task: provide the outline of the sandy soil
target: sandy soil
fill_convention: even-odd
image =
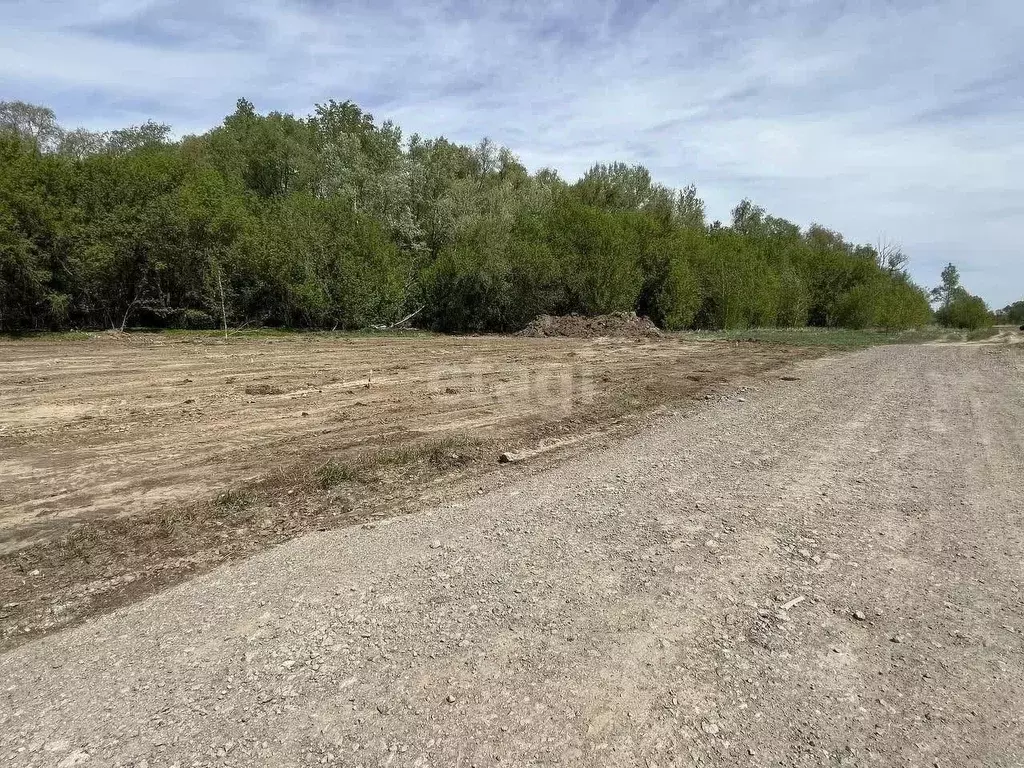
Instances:
[[[472,499],[384,522],[305,536],[78,627],[20,647],[1,657],[0,753],[11,765],[382,766],[604,765],[625,766],[1015,766],[1024,761],[1024,508],[1024,357],[1019,346],[887,347],[800,364],[797,381],[778,381],[668,420],[643,435]]]
[[[498,465],[502,452],[532,456],[525,472],[533,471],[560,456],[638,429],[646,414],[755,381],[761,374],[818,352],[775,345],[659,339],[529,339],[482,337],[296,335],[285,337],[234,338],[104,334],[92,339],[0,342],[0,649],[147,595],[183,579],[303,533],[394,515],[447,499],[452,483],[472,481],[489,488],[525,471]],[[329,485],[319,473],[324,465],[337,467]]]
[[[0,342],[0,552],[65,529],[69,522],[132,514],[198,497],[213,498],[219,492],[315,458],[342,455],[375,445],[397,445],[444,434],[523,437],[539,424],[552,422],[648,384],[680,394],[698,389],[687,374],[709,383],[753,373],[791,358],[796,351],[753,345],[690,344],[668,341],[515,339],[504,337],[349,338],[311,335],[280,338],[234,339],[104,335],[94,340]]]

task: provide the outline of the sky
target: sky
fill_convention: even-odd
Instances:
[[[676,188],[695,183],[712,219],[728,220],[731,208],[743,197],[803,226],[818,221],[857,243],[898,243],[910,257],[913,278],[930,288],[947,262],[957,263],[965,286],[997,308],[1024,297],[1024,160],[1024,3],[1019,0],[533,0],[419,0],[0,0],[0,100],[16,99],[51,106],[64,126],[110,129],[153,119],[170,124],[178,135],[202,132],[220,123],[243,95],[260,109],[308,114],[318,102],[353,100],[379,120],[391,119],[407,132],[473,143],[486,136],[511,148],[532,171],[547,165],[572,180],[596,162],[641,163],[661,182]]]

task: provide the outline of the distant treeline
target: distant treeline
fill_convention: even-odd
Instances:
[[[329,102],[304,119],[277,113],[260,115],[243,99],[234,113],[207,134],[171,141],[169,127],[153,123],[103,134],[61,128],[50,110],[17,102],[0,103],[0,331],[137,326],[200,328],[252,325],[348,329],[390,324],[418,310],[413,323],[445,331],[506,331],[520,328],[539,313],[637,311],[669,329],[815,325],[899,329],[931,321],[929,295],[906,276],[904,255],[897,248],[850,244],[837,232],[814,224],[805,230],[744,200],[734,209],[730,223],[708,222],[696,189],[673,190],[654,182],[642,166],[597,165],[572,185],[547,168],[531,175],[510,151],[485,140],[473,147],[413,135],[406,141],[393,123],[378,124],[354,104]]]

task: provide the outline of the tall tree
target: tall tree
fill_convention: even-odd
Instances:
[[[933,301],[938,302],[943,310],[948,310],[952,303],[964,290],[962,286],[958,268],[953,263],[948,263],[941,273],[941,284],[932,289],[930,294]]]
[[[35,143],[42,152],[54,152],[59,145],[63,131],[57,122],[55,112],[47,107],[35,105],[20,101],[0,101],[0,131],[14,132],[26,140]]]

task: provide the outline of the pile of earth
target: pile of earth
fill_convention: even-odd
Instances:
[[[640,338],[661,336],[661,330],[648,318],[639,316],[633,312],[618,312],[609,314],[588,317],[575,314],[562,316],[540,315],[517,335],[527,337],[565,337],[582,338],[615,337]]]

